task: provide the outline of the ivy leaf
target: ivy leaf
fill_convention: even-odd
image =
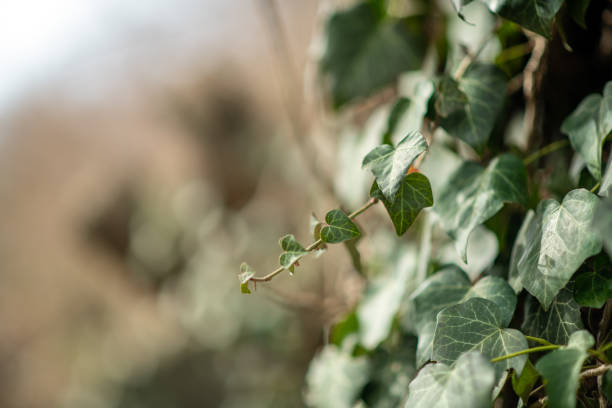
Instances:
[[[507,19],[515,22],[522,26],[547,38],[550,38],[550,28],[553,20],[563,3],[563,0],[481,0],[494,12]]]
[[[398,143],[395,148],[389,145],[385,144],[376,147],[365,156],[362,163],[363,168],[371,170],[383,194],[390,202],[394,202],[396,194],[399,189],[409,167],[416,158],[427,149],[427,143],[419,131],[412,131]]]
[[[582,365],[588,356],[587,349],[595,344],[593,338],[585,329],[572,334],[567,347],[563,347],[545,355],[536,363],[536,368],[547,381],[546,388],[550,408],[574,408],[576,405],[576,396],[579,386],[579,377]]]
[[[393,145],[392,136],[395,131],[402,116],[408,109],[411,103],[410,99],[404,97],[400,97],[394,104],[388,117],[387,122],[387,126],[382,138],[383,144]]]
[[[608,401],[612,401],[612,369],[608,369],[604,375],[603,374],[603,379],[602,390]]]
[[[593,219],[593,227],[598,232],[602,239],[607,252],[610,257],[612,257],[612,197],[607,197],[601,201],[601,202],[598,206]]]
[[[446,408],[457,407],[488,408],[491,404],[491,395],[495,382],[495,369],[485,356],[477,352],[469,352],[462,355],[458,358],[454,367],[441,363],[429,365],[423,368],[415,379],[410,383],[408,399],[403,407],[407,408]]]
[[[603,92],[603,96],[599,94],[591,94],[584,98],[578,106],[564,121],[561,128],[562,132],[568,135],[571,143],[574,149],[585,161],[589,171],[596,180],[601,180],[601,175],[602,147],[606,138],[612,131],[612,80],[605,85]]]
[[[595,308],[602,308],[608,298],[612,298],[612,264],[609,259],[605,254],[600,254],[594,258],[586,268],[580,268],[584,270],[578,273],[575,279],[574,292],[574,300],[581,306]]]
[[[517,263],[521,282],[525,289],[538,299],[544,308],[548,309],[557,293],[566,285],[570,278],[586,258],[596,254],[601,250],[601,239],[593,230],[591,223],[599,201],[598,197],[584,189],[577,189],[569,192],[564,198],[561,204],[553,199],[541,201],[538,205],[535,216],[529,220],[526,233],[526,247]]]
[[[587,29],[585,20],[586,12],[590,3],[590,0],[566,0],[567,6],[568,4],[568,9],[569,13],[574,21],[583,28]]]
[[[330,210],[326,215],[325,220],[328,225],[324,226],[321,230],[321,238],[324,242],[331,243],[337,243],[358,237],[361,233],[357,227],[343,211],[339,209]]]
[[[520,376],[514,373],[512,379],[512,387],[516,394],[520,397],[524,404],[527,404],[529,397],[530,393],[540,377],[538,372],[530,361],[528,359]]]
[[[279,259],[280,265],[289,270],[293,272],[292,268],[299,259],[308,254],[308,252],[295,238],[293,234],[288,234],[283,237],[278,241],[281,247],[286,253],[281,254]]]
[[[469,236],[473,229],[495,215],[503,206],[504,202],[518,202],[526,205],[527,201],[526,181],[527,177],[525,167],[519,158],[510,154],[503,154],[494,159],[486,169],[474,162],[465,162],[460,167],[451,177],[448,183],[442,190],[433,210],[440,216],[444,228],[455,241],[456,247],[464,262],[467,263],[466,249]]]
[[[437,82],[437,92],[438,98],[436,99],[435,106],[437,113],[442,117],[446,117],[456,112],[460,112],[465,113],[468,103],[468,97],[459,87],[459,83],[449,76],[444,76]]]
[[[608,162],[606,168],[606,170],[602,178],[601,183],[598,194],[604,197],[612,197],[612,154],[610,154]]]
[[[333,13],[326,25],[326,47],[321,62],[321,69],[329,82],[334,106],[338,108],[356,98],[368,96],[373,92],[393,82],[399,74],[405,71],[419,69],[425,53],[425,43],[421,31],[423,21],[416,17],[395,19],[386,15],[384,2],[377,0],[361,1],[353,7]]]
[[[252,293],[248,287],[248,283],[251,278],[255,275],[255,272],[247,263],[243,262],[240,267],[241,272],[238,276],[240,283],[241,293],[248,294]]]
[[[490,358],[494,358],[516,352],[527,348],[527,341],[520,331],[513,329],[503,328],[502,321],[502,313],[499,307],[492,301],[480,298],[472,298],[464,302],[444,309],[437,316],[437,326],[434,334],[432,359],[445,364],[453,364],[464,352],[476,350],[481,352]],[[524,355],[495,363],[497,376],[501,376],[504,370],[511,368],[520,374],[528,356]]]
[[[505,76],[499,69],[492,65],[474,63],[468,68],[463,76],[459,81],[458,90],[467,97],[467,105],[462,109],[457,109],[457,90],[452,90],[451,95],[447,95],[438,93],[438,100],[453,100],[452,111],[448,116],[441,118],[438,122],[448,133],[462,140],[471,146],[478,152],[482,152],[487,142],[496,120],[503,107],[507,83]]]
[[[566,344],[572,333],[583,329],[583,324],[581,318],[580,308],[573,298],[572,284],[567,287],[563,288],[553,300],[548,310],[544,309],[535,298],[531,297],[528,298],[525,305],[525,316],[521,329],[525,334],[543,338],[554,344]]]
[[[392,221],[398,236],[402,236],[413,223],[419,213],[422,209],[433,205],[433,198],[430,183],[426,176],[420,173],[416,172],[407,175],[402,182],[396,196],[394,201],[390,202],[383,194],[375,181],[370,191],[370,197],[376,197],[382,201]]]
[[[365,357],[353,357],[347,352],[332,345],[328,345],[311,361],[306,377],[307,391],[305,397],[308,406],[351,408],[355,401],[361,389],[368,380],[369,372],[369,364]]]
[[[523,289],[518,268],[518,262],[526,250],[527,244],[527,230],[535,213],[532,209],[528,210],[516,238],[512,249],[509,268],[508,278],[508,282],[513,288],[517,294]]]

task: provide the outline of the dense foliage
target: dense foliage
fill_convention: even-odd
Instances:
[[[606,141],[612,132],[612,64],[604,46],[605,18],[612,10],[603,2],[584,0],[505,0],[397,1],[367,0],[331,14],[325,27],[326,47],[319,63],[331,110],[350,115],[351,109],[384,88],[394,90],[379,109],[388,116],[376,143],[364,157],[354,157],[372,176],[369,201],[352,213],[332,208],[321,222],[312,222],[313,244],[303,245],[292,234],[281,238],[280,268],[261,278],[245,263],[239,277],[243,293],[249,293],[257,282],[268,281],[286,269],[293,274],[301,258],[330,244],[355,241],[362,233],[354,218],[382,202],[397,236],[408,236],[402,254],[414,261],[390,263],[369,276],[369,282],[356,308],[332,329],[330,341],[314,359],[307,374],[306,404],[318,407],[481,407],[498,406],[605,407],[612,396],[612,261],[612,156]],[[444,256],[444,239],[451,241],[457,256]]]

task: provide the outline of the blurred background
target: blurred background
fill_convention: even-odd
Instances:
[[[305,243],[309,238],[309,215],[337,206],[324,176],[330,174],[335,140],[318,135],[306,92],[323,6],[316,1],[220,0],[24,0],[0,2],[0,212],[0,407],[242,407],[301,406],[305,371],[328,326],[351,306],[356,289],[341,294],[334,283],[339,278],[360,285],[345,252],[304,262],[295,279],[284,275],[249,296],[241,296],[236,276],[244,259],[262,274],[275,269],[278,259],[277,239],[290,231]]]

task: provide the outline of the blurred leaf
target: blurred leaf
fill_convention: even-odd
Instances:
[[[574,21],[583,28],[587,29],[585,20],[586,12],[590,3],[590,0],[566,0],[567,5],[569,13]]]
[[[474,162],[466,162],[455,172],[441,192],[433,210],[440,216],[444,228],[455,241],[457,249],[464,262],[468,263],[466,250],[469,236],[473,229],[490,218],[500,210],[505,202],[527,203],[526,172],[521,160],[512,154],[503,154],[494,159],[486,169]]]
[[[384,2],[371,0],[360,2],[350,8],[336,12],[330,17],[326,25],[326,47],[321,62],[321,70],[328,75],[334,106],[338,108],[356,98],[368,96],[375,91],[393,82],[402,71],[418,69],[421,65],[425,51],[425,45],[421,21],[417,18],[394,19],[386,15]]]
[[[603,379],[602,390],[608,401],[612,401],[612,369],[610,369],[606,371],[607,372],[603,375]]]
[[[523,403],[527,404],[529,397],[530,393],[540,377],[540,375],[531,362],[527,360],[522,372],[519,377],[515,372],[512,377],[512,387],[515,392],[521,399]]]
[[[491,405],[491,395],[495,382],[495,370],[487,358],[480,353],[473,351],[462,355],[458,358],[454,367],[440,363],[428,365],[421,370],[416,378],[410,383],[408,399],[404,408],[452,408],[456,407],[487,408]]]
[[[459,81],[457,89],[449,86],[445,90],[450,90],[451,95],[438,94],[438,100],[450,99],[454,102],[450,105],[454,110],[448,116],[440,118],[438,122],[448,133],[462,140],[471,146],[478,152],[482,152],[487,142],[496,120],[503,108],[507,83],[505,76],[498,68],[493,65],[474,63],[468,68],[463,76]],[[464,109],[457,109],[458,100],[457,91],[463,93],[467,98],[468,102]]]
[[[293,234],[288,234],[280,239],[279,243],[281,247],[286,253],[281,254],[279,260],[281,265],[286,269],[290,269],[290,272],[293,273],[292,269],[297,261],[304,256],[308,254],[308,252],[295,238]]]
[[[573,298],[572,286],[568,284],[568,287],[563,288],[553,300],[548,310],[545,310],[534,297],[527,298],[525,305],[525,315],[521,329],[525,334],[537,337],[543,338],[554,344],[566,344],[570,338],[571,334],[584,328],[581,318],[580,308]]]
[[[584,330],[572,333],[567,347],[563,347],[547,354],[540,359],[536,364],[536,368],[547,381],[546,386],[549,406],[552,408],[572,408],[576,406],[576,396],[579,386],[579,375],[583,364],[588,355],[586,350],[594,345],[594,341],[590,333]]]
[[[541,35],[547,38],[551,37],[550,28],[553,20],[563,3],[564,0],[481,0],[494,12],[501,16],[517,23],[524,27]]]
[[[392,136],[395,131],[400,120],[403,115],[408,109],[411,103],[410,99],[404,97],[400,97],[394,104],[388,117],[387,124],[382,140],[383,144],[393,145]]]
[[[564,121],[561,128],[562,132],[568,135],[571,143],[575,151],[585,160],[588,170],[596,180],[601,180],[601,175],[602,147],[606,138],[612,131],[612,81],[609,81],[604,88],[603,93],[603,97],[599,94],[591,94],[584,98],[578,106]]]
[[[612,264],[609,258],[604,254],[600,254],[594,258],[576,275],[574,289],[574,300],[581,306],[595,308],[602,308],[608,298],[612,298]]]
[[[351,408],[364,385],[368,381],[369,373],[369,365],[366,357],[354,357],[333,345],[327,345],[311,362],[306,377],[307,390],[305,396],[306,403],[310,406],[320,408]]]
[[[468,97],[459,87],[459,83],[449,76],[444,76],[438,80],[436,92],[438,96],[435,105],[437,113],[442,117],[446,117],[454,113],[459,112],[465,114],[468,104]]]
[[[480,351],[491,359],[516,352],[527,348],[527,341],[519,330],[505,328],[502,323],[503,315],[501,309],[492,301],[480,298],[471,298],[464,302],[444,309],[437,315],[437,327],[434,335],[432,359],[447,364],[452,364],[465,352],[475,350]],[[528,356],[524,355],[495,363],[496,372],[499,377],[504,370],[511,368],[520,374]]]
[[[546,311],[558,292],[566,285],[570,278],[586,258],[596,254],[601,250],[601,240],[593,230],[591,226],[594,214],[599,202],[598,197],[583,188],[569,192],[564,198],[561,204],[553,199],[544,200],[539,203],[535,215],[528,224],[525,239],[526,247],[517,263],[522,285],[534,296],[539,300]]]
[[[255,271],[251,269],[251,268],[248,264],[243,262],[240,268],[241,273],[238,276],[240,283],[241,292],[247,294],[252,293],[248,287],[248,283],[251,278],[255,275]]]
[[[387,124],[387,128],[383,137],[383,143],[393,144],[398,142],[405,137],[405,135],[412,131],[420,130],[422,127],[423,120],[428,110],[428,103],[434,91],[433,82],[425,77],[423,77],[415,81],[413,85],[407,94],[409,98],[400,98],[393,108],[388,118]]]
[[[351,312],[341,321],[333,326],[330,335],[330,343],[339,346],[341,345],[343,340],[350,334],[358,333],[359,329],[359,322],[357,316],[355,312]]]
[[[602,239],[607,252],[610,257],[612,257],[612,197],[608,197],[601,200],[601,201],[598,205],[593,218],[593,228],[598,232]]]
[[[598,194],[604,197],[612,197],[612,154],[610,154],[607,165],[606,166],[606,170],[602,178],[601,183]]]
[[[339,209],[335,209],[328,212],[325,218],[327,225],[322,228],[321,233],[321,238],[324,242],[331,243],[337,243],[358,237],[361,233],[357,227],[343,211]]]
[[[415,159],[423,152],[427,150],[427,143],[419,131],[412,131],[398,143],[396,147],[385,144],[376,147],[365,156],[362,163],[363,168],[371,170],[384,196],[391,202],[395,202],[395,197],[410,166]]]
[[[518,262],[525,252],[527,245],[527,230],[536,212],[530,209],[526,214],[518,233],[512,249],[509,268],[508,281],[517,294],[523,289],[518,268]]]
[[[428,178],[421,174],[417,172],[407,175],[402,182],[394,201],[392,203],[387,200],[378,187],[375,181],[370,191],[370,196],[380,199],[383,203],[392,221],[398,236],[403,235],[412,224],[422,209],[433,205],[433,198],[430,184]]]

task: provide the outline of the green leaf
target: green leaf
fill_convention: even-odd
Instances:
[[[438,94],[438,100],[450,99],[454,101],[452,105],[454,111],[446,117],[442,117],[438,122],[448,133],[462,140],[471,146],[478,152],[482,152],[487,142],[496,120],[502,110],[505,97],[507,82],[504,74],[495,66],[478,63],[474,63],[467,70],[459,82],[458,90],[467,96],[468,103],[464,109],[457,109],[456,90],[449,95]]]
[[[435,103],[435,107],[438,114],[442,117],[446,117],[457,112],[465,113],[468,105],[468,97],[459,87],[459,83],[449,76],[444,76],[438,80],[436,89],[438,97]]]
[[[595,195],[584,189],[569,191],[560,205],[555,199],[541,201],[538,206],[535,215],[530,221],[527,227],[526,238],[526,247],[517,263],[521,282],[525,289],[538,299],[546,311],[557,294],[566,285],[570,278],[586,258],[596,254],[601,250],[601,239],[593,230],[591,223],[599,201]]]
[[[408,399],[403,407],[407,408],[452,408],[456,407],[487,408],[491,405],[491,395],[495,382],[495,371],[492,365],[485,356],[477,352],[470,352],[462,355],[458,358],[454,367],[441,363],[428,365],[421,370],[416,378],[410,383]]]
[[[279,259],[280,265],[286,269],[292,268],[299,259],[308,254],[308,252],[295,238],[293,234],[288,234],[283,237],[279,240],[279,244],[285,253],[281,254]],[[291,269],[290,272],[294,272]]]
[[[601,183],[598,194],[603,197],[612,197],[612,154],[610,154],[608,162],[606,168],[606,170],[602,178]]]
[[[519,230],[512,249],[509,268],[508,281],[515,291],[518,294],[523,288],[520,278],[520,274],[518,268],[518,262],[526,250],[527,244],[527,231],[535,212],[530,209],[527,213]]]
[[[573,333],[569,341],[569,345],[556,350],[542,357],[536,364],[536,368],[547,381],[546,388],[550,408],[574,408],[576,405],[576,396],[579,386],[579,377],[582,365],[588,356],[587,349],[593,345],[594,341],[591,335],[587,331],[584,330]]]
[[[586,12],[590,3],[590,0],[566,0],[568,7],[568,11],[574,21],[583,28],[587,29],[585,20]]]
[[[325,218],[327,225],[322,228],[321,233],[321,238],[324,242],[331,243],[337,243],[358,237],[361,233],[357,227],[343,211],[339,209],[335,209],[328,212]]]
[[[428,179],[420,173],[416,172],[407,175],[402,182],[396,196],[394,201],[390,202],[383,194],[375,181],[370,191],[370,197],[376,197],[382,201],[392,221],[398,236],[402,236],[413,223],[419,213],[422,209],[433,205],[433,198],[430,184]]]
[[[240,267],[241,272],[238,276],[240,283],[241,293],[248,294],[252,293],[248,287],[248,283],[251,278],[255,275],[255,272],[247,263],[243,262]]]
[[[383,143],[392,144],[398,143],[408,132],[421,129],[423,120],[428,110],[428,103],[434,91],[434,86],[432,81],[424,77],[415,81],[412,87],[407,93],[407,97],[402,97],[395,103],[387,120],[387,127],[383,136]]]
[[[521,328],[524,333],[531,336],[543,338],[554,344],[566,344],[572,333],[583,329],[583,324],[581,318],[580,308],[573,298],[573,291],[571,285],[567,287],[563,288],[553,300],[548,310],[544,309],[535,298],[530,297],[526,300],[525,309],[525,317]]]
[[[482,0],[492,11],[509,20],[513,21],[526,28],[548,38],[550,37],[550,28],[553,20],[563,3],[563,0]]]
[[[466,253],[468,238],[473,229],[495,215],[503,206],[504,202],[510,202],[527,203],[526,177],[526,170],[521,160],[516,156],[509,154],[503,154],[494,159],[486,169],[474,162],[465,162],[452,176],[441,192],[439,198],[434,207],[434,211],[440,216],[443,227],[454,240],[458,251],[464,262],[468,263]]]
[[[612,197],[608,197],[603,199],[597,207],[593,220],[593,227],[601,237],[604,245],[609,256],[612,257]]]
[[[390,202],[394,202],[396,194],[400,187],[408,169],[414,160],[427,149],[427,143],[419,131],[412,131],[405,137],[398,144],[395,148],[389,145],[385,144],[376,147],[365,156],[362,163],[363,168],[371,170],[383,194]]]
[[[384,4],[379,1],[363,1],[350,8],[336,12],[329,19],[326,25],[326,46],[321,62],[321,69],[329,83],[334,106],[338,108],[356,98],[367,96],[380,88],[390,84],[404,71],[418,69],[421,65],[425,51],[425,38],[422,34],[422,20],[416,17],[397,19],[386,16]]]
[[[348,408],[352,407],[361,389],[368,380],[369,372],[369,364],[365,357],[354,358],[347,352],[332,345],[327,345],[311,362],[306,377],[307,390],[305,400],[309,406]]]
[[[387,120],[387,126],[382,138],[383,144],[393,145],[392,136],[395,131],[400,120],[403,115],[408,109],[411,103],[409,99],[404,97],[400,97],[395,103],[392,108]]]
[[[520,331],[513,329],[503,328],[502,322],[503,314],[499,307],[492,301],[480,298],[473,298],[461,303],[444,309],[437,316],[437,325],[434,336],[432,359],[447,364],[452,364],[465,352],[473,350],[479,351],[491,358],[507,355],[527,348],[527,341]],[[496,373],[500,377],[504,370],[511,368],[520,374],[527,358],[526,354],[495,363]]]
[[[578,106],[564,121],[561,128],[562,132],[568,135],[571,143],[574,149],[585,161],[589,171],[596,180],[601,180],[601,175],[602,147],[606,138],[612,131],[612,80],[605,85],[603,92],[603,96],[599,94],[591,94],[584,98]]]
[[[531,362],[528,359],[520,376],[514,373],[512,377],[512,386],[514,391],[521,399],[523,403],[527,404],[529,397],[530,393],[540,377],[539,373],[537,371]]]
[[[574,300],[581,306],[595,308],[602,308],[608,298],[612,298],[612,264],[609,259],[605,254],[601,254],[590,260],[588,265],[582,268],[575,278],[574,293]]]
[[[606,371],[606,372],[603,376],[602,390],[608,401],[612,401],[612,369],[610,369]]]

